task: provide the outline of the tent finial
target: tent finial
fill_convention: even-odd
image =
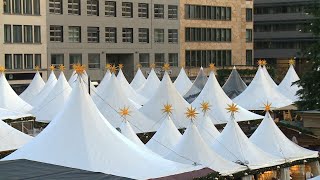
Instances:
[[[108,70],[110,70],[111,66],[112,65],[108,63],[108,64],[105,65],[105,69]]]
[[[172,114],[173,109],[171,104],[167,103],[166,105],[165,103],[163,110],[162,108],[162,112],[168,115]]]
[[[209,64],[209,69],[212,71],[216,70],[215,69],[215,65],[216,64],[213,63]]]
[[[0,73],[2,73],[6,71],[5,67],[4,66],[0,66]]]
[[[261,59],[260,58],[257,62],[258,67],[259,66],[262,66],[263,64],[263,60]]]
[[[139,63],[137,65],[138,70],[139,69],[143,66]]]
[[[289,61],[289,65],[295,65],[295,61],[292,57]]]
[[[272,103],[270,103],[267,101],[268,102],[264,104],[264,111],[267,112],[272,112]]]
[[[150,65],[151,66],[149,67],[154,69],[156,66],[154,63]]]
[[[187,118],[191,120],[193,122],[196,118],[199,113],[196,111],[196,108],[193,108],[191,105],[189,108],[188,106],[186,113],[185,113]]]
[[[122,117],[126,120],[127,120],[127,116],[130,116],[131,110],[130,112],[129,107],[124,106],[123,108],[120,108],[118,113],[119,113],[121,117]]]
[[[64,71],[65,70],[65,66],[61,64],[59,67],[60,72],[61,71]]]
[[[121,69],[125,66],[122,64],[120,64],[118,65],[119,69]]]
[[[36,65],[38,66],[35,66],[35,70],[38,71],[40,70],[40,66]]]
[[[265,66],[267,65],[267,62],[264,58],[262,61],[262,65]]]
[[[55,70],[55,66],[53,65],[52,65],[49,67],[51,71],[54,71]]]
[[[227,112],[232,114],[230,115],[233,117],[235,116],[233,115],[239,111],[239,109],[235,103],[231,103],[233,104],[228,104],[228,108],[225,109],[229,111]]]
[[[76,73],[82,75],[80,74],[84,74],[85,70],[85,66],[83,65],[77,64],[75,67],[75,69]]]
[[[204,101],[199,105],[201,105],[201,109],[204,114],[206,114],[210,109],[211,105],[208,103],[210,102]]]
[[[166,63],[165,63],[163,67],[163,70],[166,71],[170,70],[170,64]]]
[[[117,67],[114,65],[113,64],[110,68],[110,72],[114,74],[116,74],[117,70]]]

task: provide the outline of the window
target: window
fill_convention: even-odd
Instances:
[[[231,13],[231,9],[232,8],[228,7],[226,9],[226,16],[225,20],[231,20],[231,15],[232,17]]]
[[[68,34],[69,34],[68,36],[69,42],[80,43],[81,41],[81,27],[79,26],[69,26],[69,30]]]
[[[12,5],[13,13],[16,14],[21,14],[21,0],[12,0]]]
[[[23,0],[23,13],[26,14],[32,14],[32,0]]]
[[[132,18],[133,16],[133,3],[129,2],[122,2],[122,17]]]
[[[73,69],[73,65],[76,64],[82,64],[82,54],[69,54],[69,69]]]
[[[63,14],[62,1],[63,0],[49,0],[49,12],[52,14]]]
[[[23,69],[23,59],[22,54],[14,54],[14,69]]]
[[[149,29],[147,28],[139,28],[139,42],[142,43],[149,43]]]
[[[8,69],[12,69],[13,68],[12,55],[10,54],[5,54],[5,68]]]
[[[11,39],[11,25],[4,25],[4,42],[7,43],[11,43],[12,42]]]
[[[99,27],[88,27],[87,30],[87,34],[88,38],[87,36],[88,43],[99,43],[100,41],[100,37],[99,32],[100,34]]]
[[[232,14],[231,7],[221,7],[211,6],[193,5],[187,5],[189,4],[185,5],[185,18],[188,19],[207,20],[226,20],[230,21],[231,19]]]
[[[105,30],[105,42],[108,43],[117,43],[117,28],[113,27],[106,27]]]
[[[165,54],[163,53],[156,53],[155,56],[155,63],[156,67],[163,67],[163,66],[165,62]]]
[[[133,29],[131,28],[123,28],[122,31],[122,42],[129,43],[133,43]]]
[[[51,25],[50,28],[50,41],[53,42],[63,42],[63,26],[53,25]]]
[[[252,50],[246,50],[246,65],[253,65],[253,55],[251,54],[253,54]]]
[[[154,32],[154,39],[155,43],[164,43],[164,29],[155,29]]]
[[[252,22],[252,18],[253,14],[251,13],[253,13],[251,8],[247,8],[246,11],[246,21],[248,22]]]
[[[41,69],[41,54],[35,54],[35,66],[39,66]]]
[[[178,6],[174,5],[168,5],[168,19],[178,19]]]
[[[163,19],[164,17],[164,5],[162,4],[154,4],[154,18]]]
[[[4,14],[5,13],[11,13],[11,0],[4,0],[3,3]]]
[[[25,25],[24,28],[24,43],[33,43],[33,29],[31,25]]]
[[[247,29],[246,32],[246,42],[252,42],[252,29]]]
[[[231,65],[232,59],[232,54],[231,50],[186,50],[185,53],[186,53],[185,56],[186,66],[189,67],[196,67],[207,66],[211,63],[213,63],[217,66],[220,66]]]
[[[41,30],[40,26],[34,26],[34,43],[41,43]]]
[[[40,15],[40,0],[33,0],[33,11],[34,15]]]
[[[64,65],[64,55],[62,54],[51,54],[51,65],[53,65],[57,67],[61,65]]]
[[[231,42],[231,29],[210,28],[189,28],[189,27],[185,29],[186,41],[187,42]]]
[[[176,29],[168,29],[168,42],[171,43],[178,43],[178,30]]]
[[[116,17],[116,2],[114,1],[105,1],[105,16],[110,17]]]
[[[71,15],[81,15],[80,0],[68,0],[68,14]]]
[[[99,0],[87,0],[87,15],[90,16],[99,16]]]
[[[24,57],[24,68],[27,69],[33,69],[33,54],[25,54]]]
[[[140,53],[139,56],[139,63],[140,63],[142,67],[149,67],[150,59],[150,55],[147,53]]]
[[[88,54],[88,68],[91,69],[99,69],[100,67],[100,54]]]
[[[138,17],[143,18],[149,18],[149,5],[146,3],[138,3]]]
[[[13,43],[22,43],[22,26],[20,25],[13,25]]]
[[[174,67],[178,67],[178,53],[169,53],[169,62],[167,62],[171,65],[170,66]]]
[[[227,42],[231,42],[231,35],[232,37],[231,33],[231,29],[226,29],[226,40]]]

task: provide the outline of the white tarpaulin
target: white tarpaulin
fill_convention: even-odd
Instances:
[[[178,91],[181,95],[182,96],[186,94],[188,92],[192,85],[192,83],[188,77],[183,67],[182,67],[178,76],[174,83],[175,86]]]
[[[290,65],[290,66],[286,74],[286,75],[282,81],[279,85],[278,87],[279,89],[282,93],[283,94],[289,98],[294,102],[299,100],[299,98],[297,94],[296,96],[297,91],[301,89],[297,84],[292,84],[295,82],[299,80],[301,80],[300,79],[295,70],[293,66],[294,65]]]
[[[134,78],[130,84],[131,86],[134,90],[138,90],[139,88],[143,87],[146,82],[146,79],[142,72],[140,68],[138,68],[138,72],[137,70],[135,77],[134,75]]]
[[[32,116],[33,115],[29,114],[18,112],[5,109],[1,108],[0,109],[0,121],[6,119],[19,119],[19,118]]]
[[[148,77],[143,87],[139,88],[136,92],[143,96],[148,100],[152,97],[157,90],[160,84],[160,81],[158,77],[153,68],[152,68]]]
[[[29,85],[19,96],[25,101],[30,104],[32,102],[33,98],[35,98],[38,93],[42,90],[45,85],[45,83],[42,78],[39,72],[40,71],[37,71],[33,79]]]

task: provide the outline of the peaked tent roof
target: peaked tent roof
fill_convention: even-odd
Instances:
[[[205,73],[203,68],[201,67],[199,72],[193,84],[187,93],[183,96],[187,101],[187,102],[192,103],[197,97],[201,92],[205,85],[208,79],[207,75]]]
[[[72,73],[72,74],[69,79],[68,82],[71,87],[72,85],[77,79],[78,75],[74,69]]]
[[[36,121],[45,122],[50,122],[62,109],[64,105],[67,101],[69,97],[72,90],[72,89],[66,79],[63,72],[61,72],[57,82],[50,92],[43,100],[38,106],[34,107],[31,112],[35,115],[36,119]]]
[[[136,134],[133,130],[130,124],[131,123],[126,120],[124,120],[121,125],[119,129],[120,129],[121,134],[123,135],[130,140],[140,147],[142,148],[146,148],[145,147],[143,143]]]
[[[218,82],[212,70],[205,86],[201,92],[198,96],[193,102],[192,105],[197,108],[200,109],[201,105],[201,103],[205,101],[210,103],[209,104],[213,106],[209,115],[213,120],[217,121],[213,123],[219,124],[226,123],[230,120],[230,115],[226,109],[227,105],[233,103],[233,101],[226,95],[221,87]],[[239,111],[237,115],[237,120],[240,121],[245,121],[249,120],[262,119],[263,117],[259,115],[253,113],[239,106],[238,105]]]
[[[140,105],[142,105],[146,103],[146,98],[136,92],[130,85],[124,75],[122,71],[122,69],[120,69],[118,73],[117,77],[123,90],[123,91],[127,96],[130,99],[136,103]]]
[[[251,110],[264,110],[264,109],[263,105],[267,103],[272,103],[273,107],[277,109],[289,106],[290,105],[294,103],[286,97],[281,93],[278,90],[278,88],[276,88],[268,83],[268,81],[261,67],[259,67],[257,72],[254,78],[250,84],[247,88],[247,89],[234,99],[233,100],[233,101],[241,106],[246,109]]]
[[[175,86],[178,91],[182,96],[186,94],[189,90],[191,88],[192,84],[191,80],[189,79],[183,67],[182,67],[178,76],[174,83]]]
[[[243,92],[247,87],[247,86],[241,78],[235,66],[234,66],[230,75],[225,83],[222,88],[228,97],[232,99],[234,98]]]
[[[218,172],[223,175],[226,175],[242,171],[247,169],[246,167],[234,163],[223,158],[211,149],[205,142],[202,138],[196,126],[192,123],[187,129],[186,131],[172,150],[172,152],[168,154],[165,158],[178,162],[188,164],[201,164],[210,168]]]
[[[19,97],[11,87],[8,82],[5,76],[5,74],[0,72],[0,108],[1,108],[13,111],[25,113],[29,112],[32,108],[33,107]]]
[[[98,108],[103,115],[109,122],[111,124],[116,128],[120,126],[123,120],[123,118],[119,115],[118,111],[122,108],[127,107],[131,112],[129,117],[128,115],[128,120],[131,124],[134,131],[138,133],[145,132],[151,132],[156,130],[156,127],[153,127],[155,123],[146,116],[137,110],[141,107],[128,99],[129,98],[124,94],[119,81],[113,73],[111,79],[107,83],[104,88],[105,89],[100,89],[97,93],[92,95],[92,98]]]
[[[166,160],[136,145],[126,138],[108,123],[108,122],[101,114],[92,101],[90,96],[81,84],[82,80],[76,83],[72,91],[70,98],[62,110],[46,128],[36,137],[32,141],[2,160],[24,159],[81,169],[90,171],[99,172],[121,176],[137,179],[145,179],[161,177],[190,171],[202,168],[201,166],[195,167],[188,166]],[[69,130],[72,126],[72,131]]]
[[[263,65],[262,68],[263,71],[267,80],[269,81],[267,81],[271,86],[275,87],[274,88],[278,86],[274,81],[268,72],[268,71],[265,65]]]
[[[104,86],[106,86],[108,81],[110,80],[112,75],[110,71],[111,70],[107,70],[107,71],[104,76],[102,80],[96,89],[98,91],[96,92],[103,91],[106,87]]]
[[[248,138],[243,132],[237,123],[234,118],[232,118],[218,137],[215,143],[211,147],[218,153],[225,158],[231,161],[246,165],[251,169],[256,169],[278,165],[284,163],[283,159],[273,156],[263,151],[251,142]]]
[[[27,114],[19,112],[17,112],[1,108],[0,109],[0,121],[6,119],[19,119],[19,118],[32,116],[31,114]]]
[[[150,99],[154,95],[158,88],[160,84],[160,81],[153,68],[152,68],[146,81],[146,82],[143,87],[139,88],[137,91],[137,93],[141,94],[143,96],[147,99]]]
[[[213,121],[206,113],[202,116],[198,116],[198,120],[196,122],[200,134],[203,139],[208,145],[213,144],[216,140],[216,139],[220,134],[220,133],[217,128],[216,128],[212,122]]]
[[[142,87],[144,87],[142,86],[146,83],[146,79],[142,72],[140,68],[138,68],[138,71],[137,71],[135,76],[131,83],[130,82],[131,87],[135,90],[137,90]]]
[[[6,151],[13,150],[17,149],[21,147],[25,144],[29,142],[32,138],[32,137],[19,131],[12,127],[7,124],[1,120],[0,121],[0,140],[1,138],[0,145],[0,152]]]
[[[57,81],[57,79],[54,73],[54,71],[51,71],[50,75],[46,83],[45,84],[45,85],[39,93],[31,100],[30,104],[35,107],[36,106],[38,106],[44,98],[48,96],[48,95],[51,91],[52,89],[55,85]]]
[[[282,93],[283,94],[289,98],[294,102],[299,100],[299,98],[297,94],[296,96],[297,91],[301,89],[297,84],[292,85],[292,83],[297,81],[300,80],[300,79],[295,70],[293,65],[290,65],[290,66],[286,74],[286,75],[282,81],[279,85],[278,87],[279,89]]]
[[[142,107],[138,110],[147,116],[154,121],[154,127],[159,128],[165,115],[161,110],[165,104],[169,104],[172,105],[173,109],[174,109],[172,113],[171,117],[177,128],[182,128],[187,127],[188,123],[188,121],[186,117],[185,116],[185,110],[191,105],[183,99],[183,98],[176,89],[171,81],[171,80],[167,72],[166,71],[159,87],[153,97]]]
[[[318,157],[318,152],[316,151],[312,151],[299,146],[298,145],[294,143],[285,136],[277,126],[272,118],[269,113],[270,112],[267,112],[264,119],[263,120],[259,126],[255,131],[250,138],[250,141],[267,153],[283,158],[289,161],[302,160],[300,159],[314,158]]]
[[[176,127],[170,117],[171,116],[167,116],[162,123],[160,127],[151,139],[147,142],[146,147],[147,147],[154,152],[162,156],[164,156],[168,154],[178,142],[182,135],[181,134]]]
[[[24,91],[24,92],[19,95],[22,99],[28,103],[32,102],[32,99],[35,98],[38,93],[42,90],[45,85],[45,83],[42,78],[39,72],[40,71],[37,71],[33,79],[29,85]]]

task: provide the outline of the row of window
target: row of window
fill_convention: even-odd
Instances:
[[[186,28],[185,31],[186,38],[186,42],[231,42],[231,29],[219,28]]]
[[[253,40],[253,38],[252,29],[246,29],[246,42],[252,42]]]
[[[3,7],[4,13],[11,14],[17,14],[34,15],[40,15],[40,0],[3,0]]]
[[[185,19],[207,20],[225,20],[230,21],[231,19],[231,7],[225,7],[213,6],[195,5],[191,5],[187,4],[186,6],[185,4]]]
[[[168,54],[168,58],[165,57],[165,53],[155,53],[154,56],[154,62],[157,68],[158,67],[163,67],[164,64],[167,63],[171,66],[174,67],[178,67],[179,57],[178,58],[178,53],[170,53]],[[139,56],[139,63],[140,63],[142,67],[150,67],[150,54],[148,53],[140,53]],[[167,61],[165,60],[168,59]]]
[[[64,42],[63,26],[55,25],[50,25],[50,42]],[[81,26],[68,26],[68,42],[78,43],[82,42],[81,33]],[[118,43],[118,31],[116,27],[105,27],[104,41],[107,43]],[[100,27],[87,27],[87,43],[100,43]],[[134,43],[134,28],[122,28],[122,43]],[[138,43],[150,43],[150,37],[149,28],[138,28]],[[165,43],[165,29],[154,29],[154,43]],[[178,43],[178,29],[167,29],[168,37],[168,43]]]
[[[187,50],[186,49],[185,54],[186,67],[207,67],[210,65],[209,64],[213,63],[217,66],[227,66],[231,65],[232,59],[232,51],[230,50]]]
[[[305,11],[309,8],[308,6],[300,5],[285,5],[283,6],[264,7],[256,7],[254,10],[254,14],[278,14],[295,13],[302,13],[307,12]]]
[[[5,54],[5,68],[8,69],[34,69],[36,65],[37,66],[41,67],[41,54]]]
[[[309,30],[309,24],[305,23],[289,23],[284,24],[259,24],[254,26],[254,31],[257,32],[271,32],[288,31],[293,31],[308,32]]]
[[[257,49],[301,49],[309,47],[312,43],[309,41],[282,41],[268,42],[258,41],[254,43],[254,48]]]
[[[41,43],[41,30],[40,26],[26,25],[11,25],[5,24],[4,27],[4,42],[7,43]]]
[[[87,16],[100,16],[99,12],[99,8],[103,8],[104,3],[104,16],[111,17],[117,17],[117,3],[119,2],[107,0],[103,1],[95,0],[87,0]],[[68,0],[68,15],[81,15],[81,0]],[[63,14],[63,0],[49,0],[49,12],[52,14]],[[134,10],[132,2],[121,2],[121,16],[128,18],[133,18]],[[138,3],[138,7],[137,16],[140,18],[149,18],[149,12],[150,12],[148,3]],[[154,4],[154,18],[160,19],[164,19],[165,15],[165,4]],[[168,19],[178,19],[178,5],[168,5],[167,13]]]

